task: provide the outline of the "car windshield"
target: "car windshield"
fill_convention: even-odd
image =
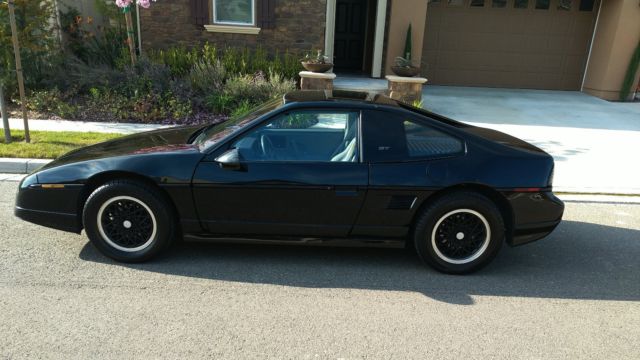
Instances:
[[[213,125],[208,127],[194,139],[193,143],[199,147],[201,151],[206,149],[218,143],[232,133],[243,128],[254,120],[263,115],[278,108],[283,105],[282,99],[274,99],[254,108],[243,114],[232,118],[229,120],[222,123]]]

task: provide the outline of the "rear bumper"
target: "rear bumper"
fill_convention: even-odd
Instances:
[[[510,244],[512,246],[517,246],[532,242],[543,238],[550,234],[560,223],[562,221],[560,220],[555,221],[531,224],[521,225],[517,228],[514,229],[513,235]]]
[[[543,238],[550,234],[561,222],[564,211],[564,203],[550,192],[526,193],[511,193],[507,197],[513,211],[514,217],[512,233],[508,240],[509,245],[513,246],[517,246],[532,242]]]
[[[26,209],[16,206],[14,212],[17,217],[23,220],[46,227],[69,232],[80,233],[82,228],[79,222],[77,214],[71,214],[55,212],[36,210]]]

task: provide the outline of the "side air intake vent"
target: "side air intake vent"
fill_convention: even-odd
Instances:
[[[412,208],[416,200],[416,196],[392,196],[390,200],[387,208],[389,209],[398,210],[407,210]]]

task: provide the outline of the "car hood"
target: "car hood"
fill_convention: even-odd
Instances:
[[[193,134],[204,126],[185,126],[158,130],[130,135],[89,146],[74,150],[53,161],[41,169],[44,169],[67,164],[104,158],[141,154],[149,154],[163,152],[188,151],[199,151],[197,146],[188,143]]]

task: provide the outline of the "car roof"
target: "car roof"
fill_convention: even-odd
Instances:
[[[342,90],[297,90],[285,94],[283,98],[285,104],[293,103],[330,102],[355,102],[363,104],[378,105],[383,105],[396,107],[400,107],[399,102],[385,95],[379,93],[362,91]]]
[[[283,96],[284,105],[301,104],[299,105],[310,104],[315,105],[319,103],[330,102],[345,105],[354,104],[367,107],[384,107],[396,109],[418,115],[425,116],[432,120],[440,124],[459,129],[462,128],[468,128],[471,126],[427,110],[416,107],[404,102],[396,100],[386,95],[374,92],[346,90],[298,90],[287,93]]]

